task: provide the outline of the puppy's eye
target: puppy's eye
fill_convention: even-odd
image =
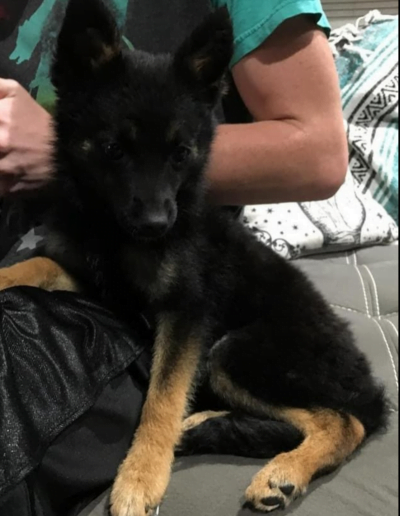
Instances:
[[[113,161],[117,161],[121,159],[124,155],[124,152],[120,145],[116,142],[108,142],[104,144],[103,144],[102,148],[104,153],[107,158]]]
[[[176,168],[183,166],[188,159],[191,153],[190,149],[184,145],[180,145],[175,148],[170,157],[172,165]]]

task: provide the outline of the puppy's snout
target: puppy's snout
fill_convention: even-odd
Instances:
[[[140,233],[143,237],[154,238],[161,236],[166,233],[170,226],[170,217],[167,210],[158,210],[156,211],[148,211],[143,215],[142,220],[138,229]]]
[[[149,238],[156,238],[164,235],[173,225],[176,219],[176,211],[175,203],[170,199],[166,199],[156,206],[148,207],[144,209],[138,222],[138,231],[142,237]]]

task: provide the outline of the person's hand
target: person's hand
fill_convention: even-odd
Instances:
[[[53,132],[50,115],[37,103],[23,87],[15,81],[0,78],[0,197],[5,194],[39,187],[49,179],[52,166],[51,143]]]

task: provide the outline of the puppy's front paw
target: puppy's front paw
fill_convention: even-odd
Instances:
[[[171,465],[171,460],[158,460],[152,461],[149,456],[146,463],[140,460],[136,461],[134,456],[129,456],[121,466],[113,487],[110,498],[110,512],[112,516],[153,516],[161,502],[169,482]]]

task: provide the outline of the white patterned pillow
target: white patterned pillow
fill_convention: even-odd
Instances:
[[[373,199],[369,191],[362,193],[352,174],[348,172],[344,183],[336,195],[329,200],[314,202],[271,204],[246,207],[243,215],[245,224],[253,230],[259,239],[285,258],[290,259],[297,258],[303,255],[352,249],[375,244],[388,244],[398,239],[398,226],[381,205]]]

